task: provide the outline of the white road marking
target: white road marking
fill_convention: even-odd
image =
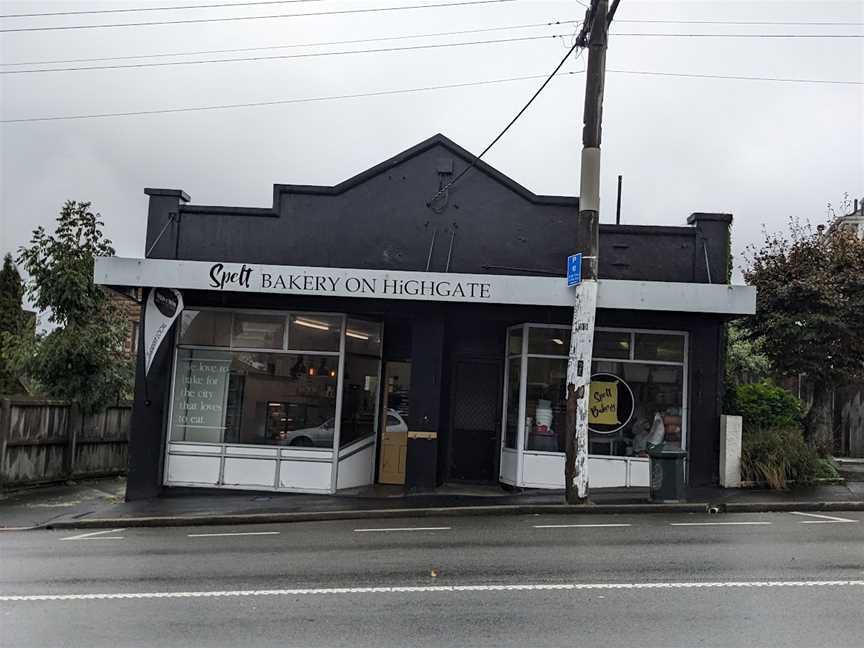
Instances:
[[[789,588],[828,587],[864,587],[864,580],[825,580],[821,581],[740,581],[718,582],[654,582],[632,583],[571,583],[470,585],[346,587],[340,588],[301,588],[287,589],[154,592],[67,594],[21,595],[0,595],[0,602],[149,599],[217,598],[263,596],[307,596],[332,595],[486,592],[531,591],[635,590],[678,589]]]
[[[354,532],[391,532],[414,531],[428,531],[451,530],[451,527],[447,526],[443,526],[439,527],[413,527],[391,528],[362,528],[354,529]]]
[[[104,536],[103,534],[120,532],[126,529],[122,528],[117,529],[113,529],[91,532],[63,538],[61,540],[100,540],[119,539],[123,539],[123,536]]]
[[[802,524],[821,524],[844,523],[856,523],[858,520],[818,514],[793,511],[792,514],[817,518],[820,518],[817,520],[809,520],[801,521]]]
[[[258,532],[236,532],[214,533],[188,534],[186,536],[192,538],[201,537],[217,537],[240,536],[251,536],[274,535],[281,534],[277,531],[260,531]]]
[[[690,522],[670,523],[670,526],[742,526],[765,525],[770,525],[773,523],[766,521],[736,521],[734,522]]]
[[[631,527],[631,524],[619,523],[601,524],[559,524],[537,525],[533,525],[533,528],[596,528],[619,527]]]

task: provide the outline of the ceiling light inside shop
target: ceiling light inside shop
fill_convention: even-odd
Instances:
[[[369,340],[369,336],[352,330],[347,330],[346,333],[347,336],[357,339],[364,340],[364,341]]]
[[[296,319],[293,323],[306,327],[324,331],[328,331],[330,330],[329,326],[319,322],[312,321],[306,320]]]
[[[564,343],[562,339],[557,338],[553,338],[552,341],[557,344],[559,345],[563,345]]]

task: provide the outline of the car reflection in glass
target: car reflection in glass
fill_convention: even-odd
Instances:
[[[335,418],[330,418],[318,426],[287,432],[278,444],[299,447],[319,447],[332,448],[335,428]],[[387,409],[386,432],[407,432],[408,428],[406,422],[396,410]]]

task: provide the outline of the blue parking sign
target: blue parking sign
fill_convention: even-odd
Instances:
[[[577,285],[581,282],[581,276],[582,254],[580,253],[569,256],[567,260],[567,284],[569,288]]]

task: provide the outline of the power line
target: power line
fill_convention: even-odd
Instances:
[[[778,39],[810,38],[827,39],[843,39],[850,38],[857,39],[864,38],[864,34],[749,34],[717,33],[713,34],[705,33],[622,33],[616,32],[613,36],[668,37],[682,37],[691,38],[695,37],[720,38],[755,38]]]
[[[543,78],[550,78],[545,74],[540,74],[430,86],[319,97],[286,99],[261,102],[256,102],[134,111],[10,119],[0,120],[4,124],[118,117],[135,116],[258,107],[288,104],[297,104],[393,95],[448,89],[490,85]],[[814,84],[853,85],[864,86],[864,81],[831,80],[706,74],[660,72],[633,70],[617,70],[609,69],[608,72],[624,74],[689,78],[760,81]],[[568,71],[558,73],[557,77],[581,74],[583,71]]]
[[[842,85],[859,85],[864,86],[864,81],[833,80],[790,78],[733,75],[686,73],[678,73],[647,71],[628,70],[616,70],[610,69],[606,71],[624,74],[692,78],[737,80],[760,81],[817,84]]]
[[[749,21],[706,20],[675,20],[653,19],[618,19],[615,23],[647,23],[670,24],[710,24],[733,25],[781,25],[785,26],[798,25],[823,26],[849,26],[864,25],[864,22],[848,21]]]
[[[544,74],[501,78],[497,79],[401,89],[318,97],[275,100],[270,101],[188,107],[121,112],[72,115],[13,119],[0,120],[0,123],[17,123],[91,119],[95,118],[137,116],[172,113],[177,113],[244,108],[329,101],[422,92],[437,90],[490,85],[542,78],[548,76]],[[580,74],[581,72],[569,71],[561,74],[571,75]]]
[[[295,43],[282,45],[195,51],[104,57],[34,61],[12,62],[0,62],[0,66],[44,65],[109,61],[118,61],[151,58],[162,58],[214,54],[221,54],[307,47],[316,47],[437,37],[525,29],[573,24],[578,21],[550,21],[550,22],[431,33],[311,43]],[[721,33],[713,34],[691,33],[615,33],[615,36],[644,37],[668,37],[747,38],[788,39],[802,38],[836,39],[863,39],[864,34],[841,35],[837,34],[746,34]],[[94,69],[110,69],[126,67],[145,67],[149,64],[123,66],[95,66],[69,69],[25,70],[20,72],[71,71]],[[171,62],[162,65],[175,65],[187,63],[262,60],[280,57],[263,57],[259,58],[220,59],[212,61]]]
[[[518,113],[490,143],[480,154],[472,158],[471,162],[458,174],[451,180],[444,185],[427,201],[426,205],[434,210],[431,205],[440,195],[444,194],[463,177],[472,170],[481,159],[508,131],[526,111],[557,74],[571,55],[577,48],[585,46],[587,33],[593,21],[597,3],[592,1],[591,6],[586,9],[585,18],[578,33],[575,38],[572,45],[557,65]]]
[[[414,5],[338,10],[285,14],[276,14],[268,15],[168,20],[128,23],[96,24],[61,26],[8,28],[0,29],[0,33],[93,29],[168,25],[258,20],[335,15],[373,13],[420,9],[456,7],[472,5],[486,5],[513,2],[518,0],[463,0],[459,2],[424,4]]]
[[[432,33],[401,35],[395,36],[309,43],[294,43],[281,45],[213,50],[206,50],[166,53],[159,53],[110,57],[13,62],[0,62],[0,66],[44,65],[76,63],[129,60],[136,59],[234,53],[308,47],[329,46],[425,38],[513,30],[566,25],[577,21],[548,21],[550,22],[472,29]]]
[[[13,70],[0,70],[0,75],[10,75],[55,72],[66,72],[96,70],[110,70],[140,68],[239,62],[251,62],[350,55],[356,54],[387,53],[395,52],[495,44],[499,44],[559,38],[565,36],[558,34],[521,37],[453,43],[436,43],[420,45],[356,50],[343,50],[339,51],[245,57],[237,58],[160,62],[56,68]]]
[[[214,8],[239,7],[263,5],[303,3],[308,2],[319,2],[323,0],[268,0],[264,1],[220,3],[216,4],[190,5],[150,7],[103,9],[99,10],[82,10],[38,13],[0,14],[0,18],[42,17],[97,14],[129,13],[136,12],[180,10]]]

